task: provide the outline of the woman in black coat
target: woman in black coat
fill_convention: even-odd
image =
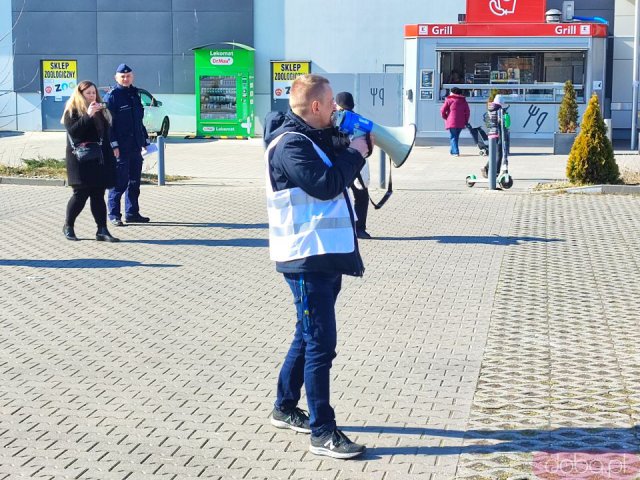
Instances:
[[[63,232],[68,240],[78,241],[74,229],[75,221],[89,198],[92,213],[97,225],[96,241],[116,242],[120,240],[111,235],[107,228],[107,211],[104,197],[106,189],[115,185],[116,161],[110,145],[109,131],[111,119],[108,109],[103,105],[95,84],[89,81],[83,81],[78,84],[67,102],[61,121],[67,130],[66,164],[68,183],[73,189],[73,194],[67,205],[66,216]],[[88,146],[86,144],[100,145],[102,158],[80,161],[75,152],[76,147]]]

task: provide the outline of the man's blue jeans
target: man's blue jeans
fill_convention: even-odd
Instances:
[[[450,154],[455,155],[459,155],[459,137],[463,128],[449,128],[450,138]]]
[[[293,294],[297,315],[294,337],[279,375],[275,407],[287,411],[297,406],[301,396],[301,389],[304,383],[310,416],[310,426],[313,435],[320,436],[336,429],[335,414],[330,404],[330,370],[336,354],[337,333],[336,328],[335,303],[341,288],[342,274],[316,272],[310,273],[283,274]]]

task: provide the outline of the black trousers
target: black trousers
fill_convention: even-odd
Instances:
[[[105,199],[105,188],[101,187],[73,187],[73,193],[67,205],[65,224],[73,227],[76,219],[84,207],[88,198],[90,198],[90,208],[96,223],[98,227],[106,227],[107,223],[107,213]]]
[[[497,150],[496,163],[496,174],[497,176],[500,172],[502,161],[503,156],[502,143],[498,142],[497,146],[498,152]],[[490,158],[487,162],[485,167],[488,173],[489,168]]]
[[[366,231],[366,222],[369,203],[369,196],[367,187],[361,190],[352,185],[352,190],[354,197],[354,209],[356,214],[358,218],[356,222],[356,230],[361,231]]]

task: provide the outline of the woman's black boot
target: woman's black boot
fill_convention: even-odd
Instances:
[[[63,227],[63,233],[68,240],[72,241],[76,241],[80,240],[76,237],[74,230],[74,228],[66,224]]]
[[[108,230],[106,226],[102,227],[98,227],[98,229],[96,235],[96,240],[98,241],[117,242],[121,241],[117,238],[112,236]]]

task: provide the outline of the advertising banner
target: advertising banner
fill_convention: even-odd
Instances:
[[[546,0],[467,0],[466,23],[539,23],[545,21]]]
[[[311,61],[271,61],[271,81],[272,103],[272,109],[284,111],[288,108],[289,94],[292,82],[298,77],[306,74],[311,73]]]
[[[62,101],[62,97],[69,97],[77,84],[77,60],[41,60],[42,84],[42,97],[53,97],[57,101]]]

